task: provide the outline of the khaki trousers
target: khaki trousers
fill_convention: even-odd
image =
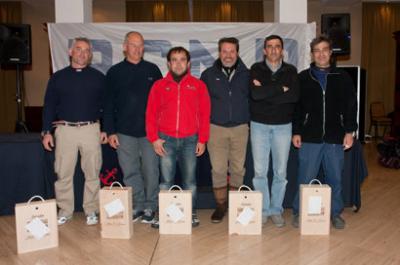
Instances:
[[[55,153],[55,171],[57,175],[57,180],[55,183],[55,191],[57,204],[60,210],[58,216],[72,216],[74,209],[74,202],[73,179],[79,151],[81,156],[81,166],[85,179],[83,206],[85,214],[94,212],[98,212],[98,194],[100,186],[99,175],[101,167],[102,161],[99,123],[95,123],[89,125],[78,127],[73,127],[60,125],[56,128],[55,135],[56,146]]]
[[[207,146],[208,151],[212,168],[212,173],[213,187],[216,188],[227,187],[227,175],[229,171],[230,177],[229,186],[238,187],[242,185],[245,172],[244,164],[245,162],[249,131],[248,123],[233,127],[224,127],[212,124],[210,126],[210,137]]]

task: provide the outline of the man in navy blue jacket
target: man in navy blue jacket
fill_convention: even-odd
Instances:
[[[212,167],[212,171],[213,189],[216,202],[216,208],[211,217],[211,222],[216,223],[221,222],[225,214],[227,207],[227,176],[229,172],[229,186],[232,191],[242,185],[245,172],[244,166],[249,130],[248,124],[249,120],[249,105],[248,101],[250,76],[249,71],[238,55],[239,49],[239,41],[235,38],[231,37],[220,39],[218,44],[219,54],[219,58],[215,61],[214,65],[203,72],[200,79],[206,83],[209,93],[211,101],[211,114],[210,137],[207,146]]]
[[[126,57],[124,60],[110,68],[106,76],[107,87],[106,92],[106,98],[104,114],[104,128],[107,133],[110,146],[117,150],[118,160],[122,170],[124,184],[133,188],[133,221],[140,219],[145,223],[151,223],[154,217],[154,213],[157,208],[159,183],[159,159],[154,151],[151,143],[146,139],[145,124],[145,113],[149,92],[154,82],[162,78],[162,74],[156,65],[143,59],[144,49],[144,40],[142,35],[138,32],[133,31],[127,33],[123,45],[123,49]]]
[[[89,65],[92,55],[92,46],[87,38],[75,38],[69,53],[71,60],[71,65],[56,72],[49,80],[46,92],[43,113],[43,121],[42,142],[45,149],[51,152],[56,142],[55,157],[55,170],[57,177],[55,184],[55,190],[57,205],[59,209],[58,218],[58,224],[62,225],[72,218],[74,207],[73,178],[78,155],[80,151],[81,159],[81,165],[85,178],[83,209],[87,217],[87,225],[97,224],[98,220],[96,214],[98,210],[98,192],[100,187],[99,176],[102,162],[101,149],[101,143],[106,143],[106,134],[100,132],[100,126],[101,110],[105,87],[105,79],[103,74]],[[51,132],[53,126],[56,126],[55,133],[55,143]]]

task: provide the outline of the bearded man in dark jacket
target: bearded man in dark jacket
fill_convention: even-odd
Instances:
[[[207,147],[209,154],[212,167],[212,171],[213,189],[216,202],[216,208],[211,217],[211,222],[216,223],[221,222],[227,209],[227,195],[228,185],[227,176],[229,173],[229,190],[237,190],[242,185],[245,172],[244,166],[249,132],[249,105],[248,101],[249,87],[249,80],[250,76],[249,71],[238,55],[239,49],[239,42],[237,38],[230,37],[220,39],[218,45],[219,53],[219,57],[215,62],[213,66],[207,69],[202,74],[200,79],[206,83],[210,95],[211,103],[211,114],[210,137]]]

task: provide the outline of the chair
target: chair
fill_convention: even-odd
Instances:
[[[372,102],[370,105],[370,122],[369,133],[371,136],[371,132],[372,126],[374,126],[375,134],[375,138],[381,137],[379,135],[379,128],[380,126],[384,127],[384,129],[382,137],[384,137],[386,133],[387,127],[391,127],[392,123],[392,119],[386,116],[384,106],[382,102]]]

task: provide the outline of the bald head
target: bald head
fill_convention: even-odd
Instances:
[[[133,36],[136,38],[140,38],[143,42],[144,40],[144,39],[141,33],[140,33],[136,31],[131,31],[127,33],[126,33],[125,37],[124,42],[127,42],[130,37]]]

